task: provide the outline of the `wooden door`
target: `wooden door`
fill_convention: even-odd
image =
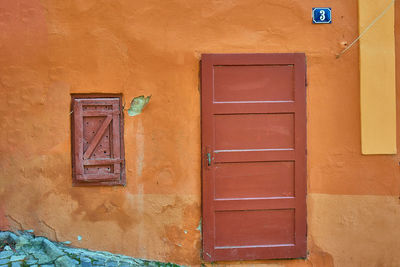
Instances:
[[[207,261],[267,259],[278,258],[297,258],[306,256],[306,103],[305,80],[305,54],[204,54],[202,58],[202,142],[203,259]]]

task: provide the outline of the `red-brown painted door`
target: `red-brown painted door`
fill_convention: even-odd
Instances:
[[[306,257],[306,102],[305,79],[305,54],[206,54],[202,56],[202,143],[203,257],[205,261],[287,258]]]

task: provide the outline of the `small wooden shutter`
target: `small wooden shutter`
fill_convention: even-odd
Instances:
[[[73,163],[73,185],[125,185],[123,137],[123,125],[120,97],[101,97],[79,96],[72,96],[73,123],[72,136],[73,149],[72,153]]]

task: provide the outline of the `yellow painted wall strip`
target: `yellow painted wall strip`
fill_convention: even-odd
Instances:
[[[370,25],[372,20],[377,17],[390,5],[389,9],[385,13],[360,39],[360,93],[361,115],[361,132],[362,154],[396,154],[396,103],[395,80],[395,50],[394,27],[394,6],[390,3],[394,0],[359,0],[359,32],[363,32]]]

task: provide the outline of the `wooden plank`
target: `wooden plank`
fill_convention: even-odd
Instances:
[[[73,113],[74,120],[73,121],[74,125],[73,132],[73,143],[74,147],[73,151],[74,155],[74,170],[76,175],[80,175],[83,174],[83,140],[83,125],[82,108],[82,104],[78,102],[76,102],[75,104],[74,102]]]
[[[115,164],[119,164],[123,162],[123,160],[121,159],[116,159],[112,158],[114,159],[87,159],[83,161],[83,164],[86,165],[100,165]]]
[[[252,198],[230,199],[222,200],[224,199],[214,200],[214,210],[217,211],[240,210],[252,210],[275,209],[286,209],[293,208],[297,205],[295,197],[272,197],[268,198]]]
[[[104,111],[90,110],[84,110],[83,112],[83,116],[85,117],[94,116],[98,117],[99,116],[106,116],[111,115],[118,114],[121,112],[112,110],[108,111]]]
[[[280,197],[295,197],[295,192],[294,188],[295,184],[295,173],[297,169],[294,161],[273,161],[269,162],[241,162],[227,163],[225,162],[217,165],[214,173],[215,187],[214,193],[215,195],[215,200],[232,199],[264,199]]]
[[[252,102],[246,101],[241,102],[213,102],[213,114],[238,114],[243,113],[252,114],[265,113],[263,114],[270,113],[293,113],[295,110],[295,101],[284,101],[280,102],[276,101],[269,101],[271,102],[263,101],[258,102],[254,101]]]
[[[88,159],[92,154],[94,150],[98,144],[100,140],[104,134],[104,132],[109,125],[112,120],[112,116],[110,115],[108,115],[98,130],[93,138],[90,142],[88,147],[83,156],[84,159]]]
[[[121,147],[120,126],[120,122],[118,114],[113,114],[112,134],[112,152],[113,158],[117,158],[116,159],[120,158],[121,154]],[[120,164],[115,162],[114,167],[114,173],[120,173]],[[113,106],[113,110],[119,110],[119,104],[114,102]]]
[[[89,182],[91,181],[106,180],[115,180],[119,179],[119,174],[81,174],[83,175],[78,175],[76,176],[77,180]]]
[[[215,163],[232,162],[257,162],[278,161],[293,161],[296,157],[296,153],[294,149],[250,149],[248,150],[244,149],[242,150],[215,150],[213,156]]]
[[[103,98],[99,97],[101,98],[77,98],[76,101],[85,105],[92,105],[96,106],[101,105],[112,105],[119,102],[119,99],[117,98]]]

